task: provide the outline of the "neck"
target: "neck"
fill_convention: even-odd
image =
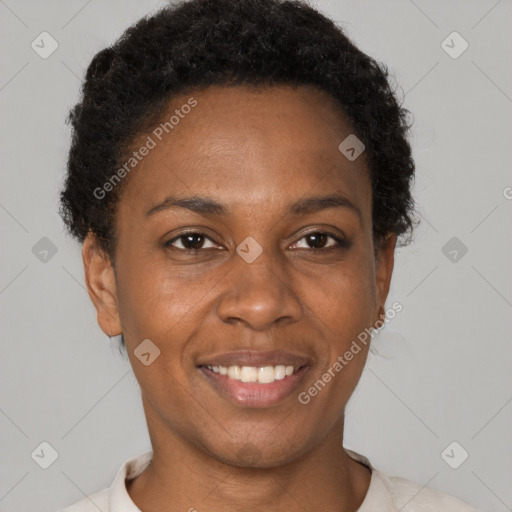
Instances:
[[[302,512],[306,510],[336,510],[340,512],[355,512],[364,500],[370,482],[371,472],[367,467],[352,459],[343,448],[343,417],[335,428],[315,447],[292,462],[274,467],[239,467],[220,461],[167,429],[164,435],[159,435],[158,429],[150,429],[154,455],[151,463],[145,471],[135,479],[127,483],[127,490],[134,503],[145,512],[180,512],[206,509],[210,512],[227,512],[244,510],[248,512],[266,510],[274,512]]]

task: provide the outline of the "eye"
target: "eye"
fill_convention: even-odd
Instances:
[[[207,248],[215,248],[217,247],[213,241],[203,233],[194,231],[187,231],[189,232],[181,233],[180,235],[165,243],[165,247],[171,247],[179,250],[186,251],[195,251]],[[209,241],[213,245],[209,246],[205,246],[205,241]],[[174,245],[176,242],[181,245],[181,247]]]
[[[291,247],[293,248],[306,249],[313,249],[319,251],[324,251],[349,247],[349,243],[347,241],[331,232],[315,231],[316,232],[311,232],[305,235]],[[306,240],[306,243],[310,246],[302,247],[298,246],[302,240]],[[329,239],[333,240],[335,244],[326,245]]]
[[[319,231],[315,231],[305,235],[297,242],[290,247],[294,249],[312,249],[318,252],[334,250],[349,247],[349,242],[331,232]],[[212,248],[219,248],[208,236],[203,233],[198,231],[187,231],[168,241],[163,245],[167,248],[173,248],[182,251],[188,251],[192,252]],[[302,247],[299,245],[303,239],[307,245]],[[328,244],[329,239],[335,243]]]

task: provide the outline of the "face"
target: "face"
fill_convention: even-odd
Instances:
[[[263,89],[213,87],[174,98],[163,118],[164,123],[178,109],[182,115],[171,129],[143,134],[133,147],[137,150],[151,137],[155,144],[134,168],[119,200],[115,223],[117,237],[115,272],[91,235],[85,241],[83,251],[88,289],[97,309],[99,324],[108,335],[123,334],[134,373],[140,385],[150,434],[183,438],[219,461],[269,466],[293,460],[314,447],[343,421],[343,410],[360,377],[368,351],[367,344],[337,372],[335,362],[349,350],[354,340],[382,316],[392,271],[395,237],[390,237],[375,257],[372,235],[371,188],[365,154],[350,162],[337,147],[352,131],[344,115],[326,94],[312,87],[293,88],[282,86]],[[249,439],[252,456],[243,460]],[[319,379],[326,384],[309,393]]]

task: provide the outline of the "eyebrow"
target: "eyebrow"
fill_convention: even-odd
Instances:
[[[146,218],[159,212],[175,208],[183,208],[199,214],[206,215],[224,216],[231,213],[231,209],[212,199],[207,197],[191,196],[193,197],[168,197],[162,202],[149,209],[146,213]],[[351,210],[358,215],[360,221],[362,222],[362,214],[359,208],[351,202],[348,198],[341,194],[332,194],[325,196],[320,196],[305,198],[299,200],[289,206],[288,213],[295,215],[306,215],[333,208],[346,208]]]

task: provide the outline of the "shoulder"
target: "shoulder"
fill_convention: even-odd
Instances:
[[[56,512],[119,512],[139,511],[130,498],[125,485],[126,479],[132,479],[139,475],[149,465],[154,453],[150,451],[128,459],[123,462],[116,475],[111,485],[107,488],[85,497],[73,504],[65,508],[59,510]]]
[[[387,475],[379,472],[381,477],[385,482],[397,506],[405,512],[478,512],[467,503],[456,497],[437,491],[401,477]]]
[[[106,488],[82,499],[79,501],[65,508],[59,510],[56,512],[98,512],[99,509],[103,512],[109,512],[109,490],[110,489]]]
[[[345,449],[352,458],[371,469],[372,473],[370,484],[365,498],[358,512],[372,512],[376,510],[392,512],[478,512],[467,503],[458,498],[432,489],[410,480],[401,477],[389,475],[373,466],[366,457],[352,450]]]

